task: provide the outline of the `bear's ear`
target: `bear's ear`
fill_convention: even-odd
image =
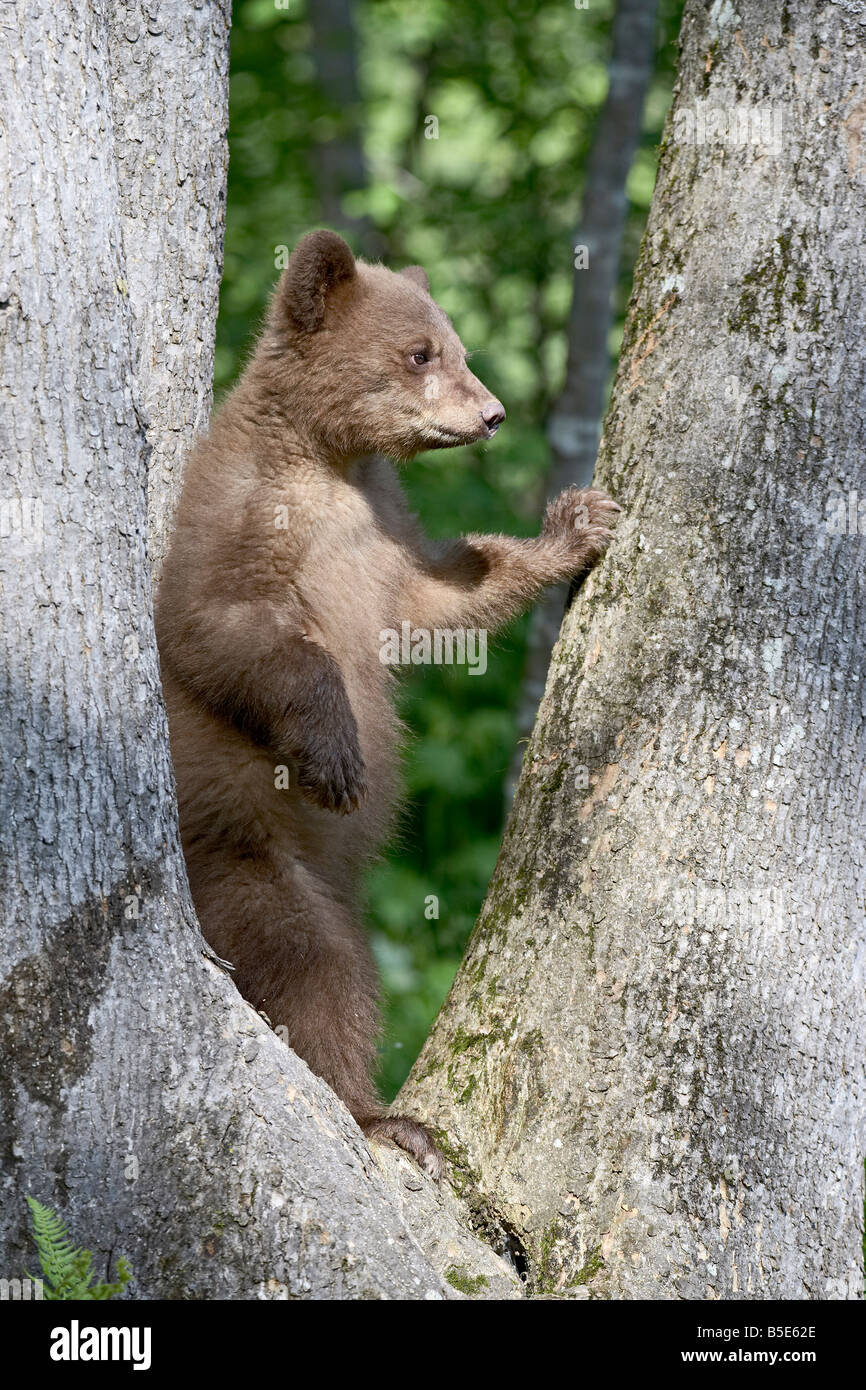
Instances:
[[[293,325],[305,332],[314,332],[320,327],[324,317],[326,299],[335,286],[353,279],[356,274],[355,258],[348,244],[334,232],[318,229],[304,237],[298,244],[291,257],[278,290],[279,306]]]
[[[430,289],[428,277],[424,269],[419,265],[411,265],[398,272],[404,276],[424,290],[428,295]]]

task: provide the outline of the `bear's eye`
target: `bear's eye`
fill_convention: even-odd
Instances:
[[[410,356],[410,363],[414,366],[422,366],[430,361],[428,354],[425,350],[419,350],[414,352]]]

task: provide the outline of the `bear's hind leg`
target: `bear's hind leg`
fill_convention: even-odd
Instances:
[[[278,873],[271,862],[249,858],[228,865],[223,859],[213,878],[191,873],[194,899],[205,936],[215,949],[235,966],[234,979],[242,995],[265,1015],[298,1055],[333,1088],[369,1138],[390,1139],[414,1157],[431,1176],[438,1178],[443,1164],[439,1152],[423,1125],[409,1118],[387,1114],[372,1079],[379,1028],[378,976],[367,938],[349,911],[318,878],[299,865]]]

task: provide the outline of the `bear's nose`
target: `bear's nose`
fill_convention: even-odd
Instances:
[[[494,433],[499,426],[506,419],[506,413],[504,408],[498,400],[493,399],[485,405],[481,411],[481,417],[485,425],[491,433]]]

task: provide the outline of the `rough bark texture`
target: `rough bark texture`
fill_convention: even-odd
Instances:
[[[866,23],[855,5],[793,0],[784,5],[690,1],[684,21],[680,75],[596,477],[627,508],[613,548],[566,619],[494,880],[459,978],[400,1100],[440,1126],[480,1223],[523,1245],[534,1287],[611,1298],[845,1299],[861,1297],[866,1020],[864,588],[866,584],[866,428],[861,410],[866,373]],[[837,535],[827,523],[834,498],[855,491],[861,518]],[[756,142],[740,143],[740,120],[759,133]]]
[[[138,407],[151,449],[148,481],[150,554],[154,577],[158,576],[182,480],[183,455],[191,437],[206,428],[211,408],[215,323],[221,278],[227,159],[228,32],[231,0],[193,0],[186,5],[155,0],[117,0],[107,11],[112,135],[124,256],[125,288],[132,317]]]
[[[520,1288],[513,1269],[459,1225],[457,1203],[395,1153],[370,1151],[347,1111],[242,1000],[227,976],[208,958],[191,907],[179,844],[153,625],[146,550],[148,458],[158,457],[156,527],[168,516],[174,463],[201,423],[209,389],[221,228],[228,5],[176,3],[119,13],[106,4],[22,2],[2,32],[2,183],[11,193],[3,222],[2,345],[2,690],[3,803],[0,809],[3,926],[0,953],[0,1274],[13,1278],[34,1264],[23,1199],[29,1192],[66,1217],[77,1241],[95,1250],[100,1274],[120,1252],[130,1257],[139,1297],[410,1297],[513,1296]]]
[[[593,136],[582,198],[581,220],[574,237],[574,245],[588,248],[588,265],[575,268],[567,337],[566,377],[550,417],[547,430],[552,459],[548,495],[552,499],[568,486],[588,487],[593,475],[610,361],[608,343],[628,205],[625,186],[639,140],[645,97],[653,72],[656,0],[618,0],[613,26],[608,93]],[[520,772],[526,739],[530,735],[544,690],[551,654],[559,632],[570,586],[557,584],[544,597],[533,612],[528,637],[525,673],[517,713],[518,742],[505,791],[510,805]]]

